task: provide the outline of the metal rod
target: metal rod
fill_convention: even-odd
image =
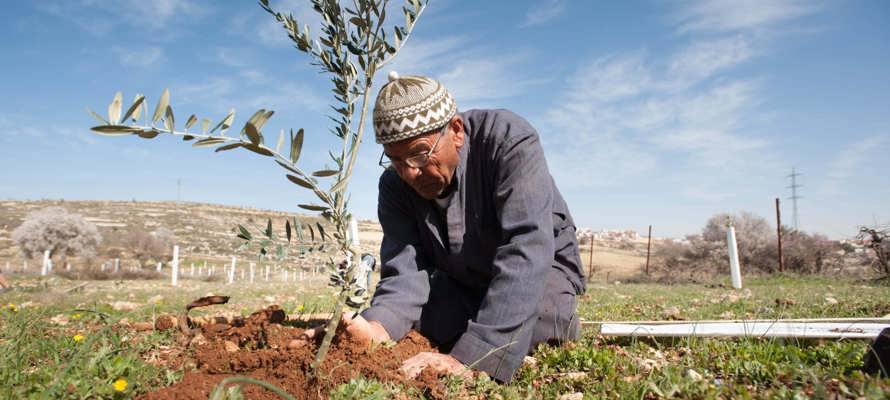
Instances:
[[[783,257],[781,221],[780,206],[780,199],[776,197],[775,202],[776,209],[777,231],[777,244],[778,252],[779,272],[784,272],[784,261]]]
[[[648,237],[647,252],[646,263],[645,272],[647,276],[649,275],[649,271],[650,253],[651,249],[652,229],[652,225],[649,225],[648,232]]]
[[[592,235],[591,235],[589,248],[590,248],[589,256],[588,271],[588,282],[591,280],[594,272],[593,261],[594,240]]]

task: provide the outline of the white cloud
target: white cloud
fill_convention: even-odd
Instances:
[[[290,46],[292,42],[282,24],[266,12],[262,12],[261,15],[257,15],[253,23],[256,27],[255,32],[251,32],[252,37],[259,37],[260,41],[267,46],[278,47]],[[291,0],[272,3],[273,10],[285,15],[292,14],[302,30],[304,25],[308,25],[310,29],[310,33],[313,37],[319,33],[321,20],[318,14],[312,8],[311,3],[307,1]]]
[[[114,51],[118,56],[120,63],[125,66],[146,67],[156,64],[164,59],[164,53],[162,48],[156,46],[138,50],[119,48],[115,48]]]
[[[864,169],[866,174],[875,172],[875,168],[882,169],[879,154],[886,154],[887,150],[886,145],[890,143],[887,136],[870,136],[851,143],[842,149],[829,165],[829,170],[826,178],[822,185],[822,191],[828,194],[837,194],[847,181],[856,176],[861,176]]]
[[[749,40],[740,35],[706,40],[694,41],[689,45],[672,56],[668,63],[668,72],[673,81],[666,84],[684,88],[705,80],[719,72],[733,67],[750,59],[756,54]]]
[[[566,8],[565,2],[562,0],[546,0],[539,2],[527,11],[524,22],[521,25],[521,27],[529,27],[544,24],[563,14]]]
[[[328,101],[310,88],[306,86],[290,82],[281,83],[266,79],[261,79],[254,82],[249,87],[236,83],[236,78],[226,77],[211,77],[198,83],[182,85],[171,90],[171,94],[181,98],[181,104],[199,105],[216,112],[224,113],[234,106],[242,110],[253,110],[262,108],[276,110],[284,110],[296,107],[317,112],[326,111]],[[259,71],[248,70],[250,75],[257,74],[262,75]],[[236,104],[232,104],[232,99],[238,99]]]
[[[82,0],[78,2],[72,1],[45,1],[35,2],[34,6],[44,12],[74,24],[79,28],[98,36],[108,34],[121,24],[132,25],[136,24],[154,31],[163,30],[166,34],[177,28],[171,23],[176,18],[192,18],[206,14],[210,11],[202,7],[192,0],[124,0],[120,1],[102,0]]]
[[[694,2],[683,2],[678,12],[674,15],[678,31],[682,33],[695,32],[703,32],[720,33],[757,30],[770,27],[786,21],[813,13],[821,7],[821,1],[807,0],[752,0],[740,1],[705,0]]]

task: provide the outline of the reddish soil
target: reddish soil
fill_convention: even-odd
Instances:
[[[224,378],[237,375],[253,377],[276,385],[299,399],[324,399],[331,390],[361,375],[382,382],[389,382],[416,389],[419,395],[435,398],[445,398],[444,389],[436,374],[426,370],[415,380],[407,380],[398,370],[403,361],[421,352],[436,352],[428,340],[413,331],[393,347],[379,345],[372,349],[350,342],[335,340],[314,379],[309,372],[316,350],[316,343],[294,349],[288,349],[288,343],[299,337],[303,329],[282,324],[286,319],[283,311],[277,306],[270,307],[228,324],[215,323],[202,326],[198,334],[188,342],[197,368],[187,372],[179,383],[142,396],[141,399],[207,399],[214,388]],[[276,394],[256,385],[242,385],[242,392],[248,399],[281,399]]]

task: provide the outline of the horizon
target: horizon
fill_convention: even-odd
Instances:
[[[654,237],[682,237],[700,232],[711,215],[749,211],[775,224],[774,198],[781,198],[783,225],[791,226],[793,216],[787,177],[793,169],[802,174],[799,208],[800,230],[839,239],[855,237],[857,226],[890,222],[890,177],[880,169],[890,147],[890,40],[890,3],[821,1],[693,2],[637,2],[592,4],[557,0],[474,4],[446,0],[432,2],[394,64],[377,73],[373,96],[390,71],[431,76],[442,81],[455,98],[461,111],[473,108],[509,108],[530,121],[539,132],[550,169],[579,228],[632,229],[642,234],[652,224]],[[102,114],[116,92],[123,91],[125,107],[140,92],[152,108],[165,87],[170,87],[172,104],[182,120],[191,113],[217,121],[232,107],[238,109],[234,129],[259,107],[277,111],[265,131],[306,128],[303,166],[322,167],[333,138],[327,131],[328,82],[290,44],[283,30],[255,4],[165,0],[145,3],[129,0],[120,2],[86,1],[48,1],[7,5],[12,22],[0,28],[2,50],[10,59],[0,80],[7,95],[0,99],[0,169],[0,196],[7,200],[177,201],[177,180],[182,182],[180,201],[302,213],[295,205],[312,197],[286,180],[281,168],[251,153],[195,149],[163,135],[153,140],[99,137],[88,130],[96,124],[84,107]],[[349,190],[356,217],[375,220],[380,147],[366,134]],[[293,11],[300,21],[314,21],[304,1],[272,1],[273,7]]]

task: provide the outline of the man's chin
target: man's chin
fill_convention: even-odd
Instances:
[[[423,198],[428,200],[432,200],[438,197],[444,190],[437,185],[431,184],[415,190],[416,193]]]

